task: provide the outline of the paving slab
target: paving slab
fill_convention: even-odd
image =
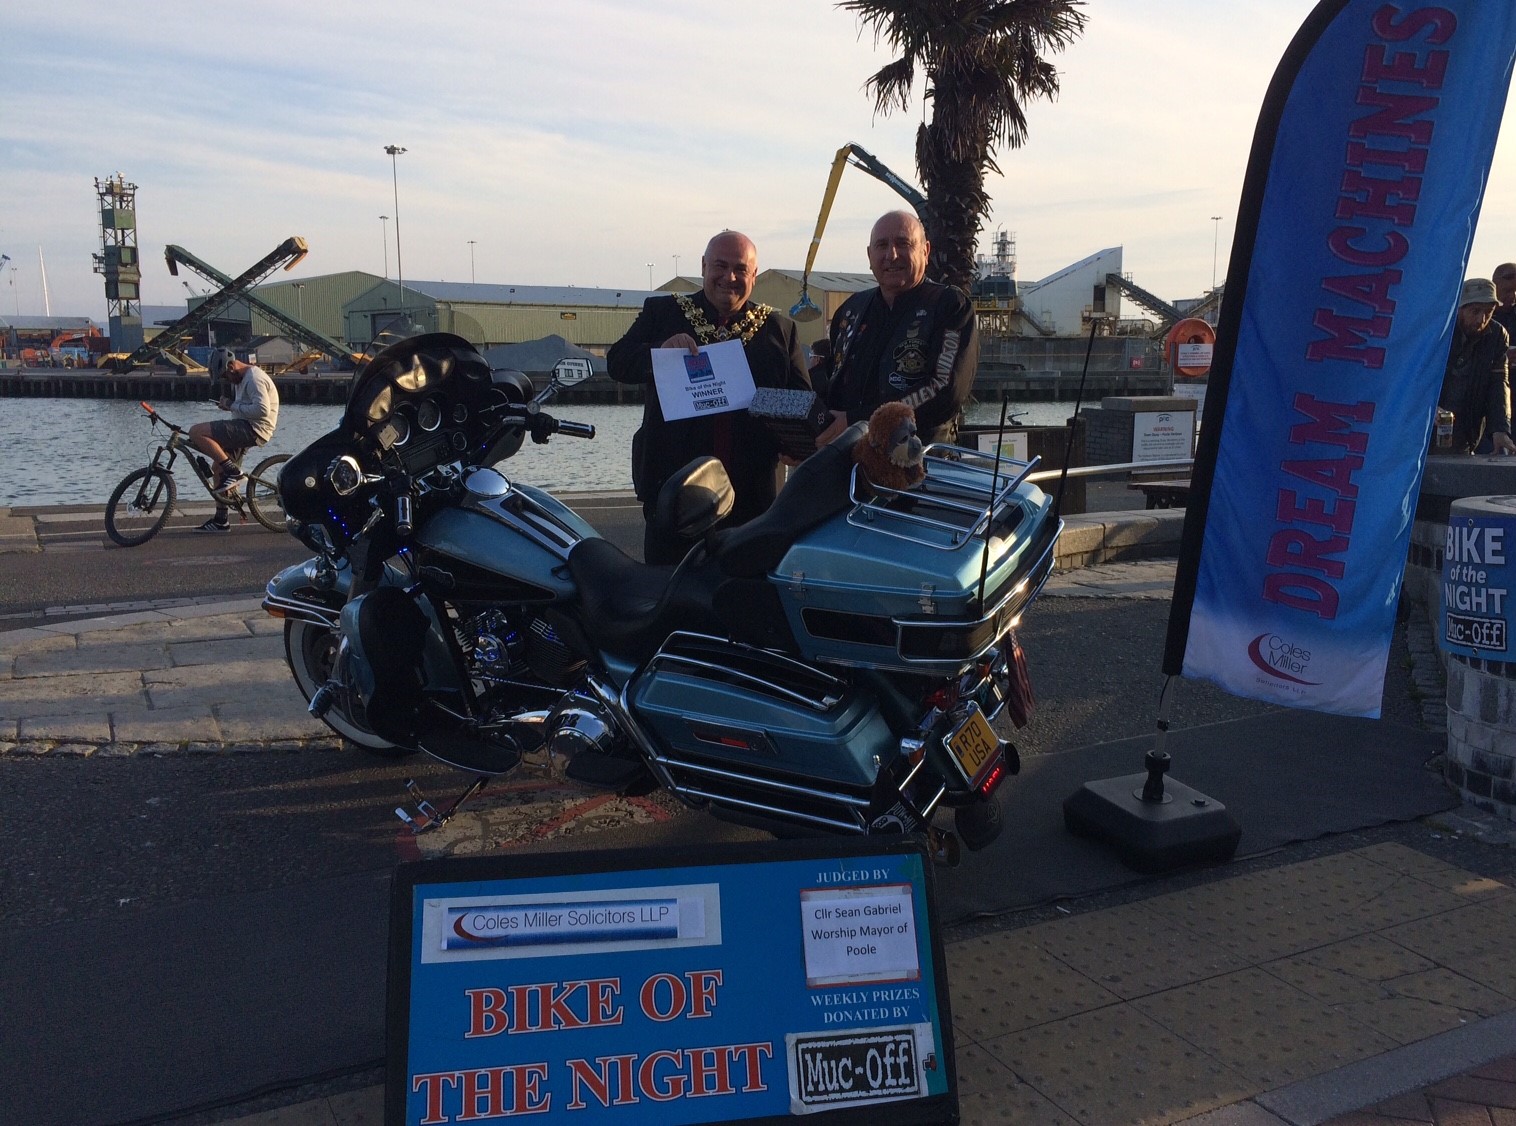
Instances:
[[[217,615],[212,617],[178,620],[155,610],[150,619],[120,626],[107,631],[82,632],[78,636],[78,646],[82,649],[124,643],[183,643],[217,640],[246,640],[252,634],[246,622],[238,615]]]
[[[238,742],[264,742],[293,738],[318,738],[330,734],[329,729],[307,711],[305,702],[292,680],[283,691],[257,692],[256,698],[220,703],[215,709],[222,738]]]
[[[19,653],[15,659],[14,672],[15,677],[45,677],[84,673],[136,672],[166,667],[171,663],[169,654],[161,644],[108,644],[81,651],[76,645],[63,649]]]
[[[977,988],[952,1004],[953,1027],[973,1041],[983,1043],[1029,1027],[1059,1020],[1078,1013],[1108,1007],[1121,1000],[1116,994],[1049,955],[1028,938],[1020,935],[998,936],[953,944],[947,949],[948,981],[974,981]]]
[[[124,672],[88,673],[0,678],[0,714],[19,715],[66,710],[63,706],[83,705],[93,710],[106,710],[118,704],[146,703],[143,673]]]
[[[281,637],[271,635],[242,637],[232,640],[190,642],[182,644],[172,643],[167,647],[175,666],[210,664],[222,664],[251,659],[274,659],[283,664],[283,643]]]
[[[1276,1087],[1396,1048],[1395,1040],[1356,1021],[1256,966],[1234,973],[1139,999],[1131,1004],[1156,1023],[1250,1079],[1260,1091]]]
[[[96,713],[22,717],[19,722],[17,738],[19,742],[69,742],[106,743],[111,741],[111,727],[108,713],[102,710]]]
[[[1173,1122],[1250,1097],[1264,1087],[1193,1045],[1125,1002],[1021,1031],[985,1043],[981,1046],[1042,1095],[1085,1126],[1114,1126],[1118,1124]]]
[[[125,743],[175,743],[183,741],[217,739],[224,736],[210,707],[189,705],[169,708],[118,708],[111,711],[112,729],[114,741]]]

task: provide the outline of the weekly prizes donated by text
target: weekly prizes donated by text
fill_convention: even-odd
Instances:
[[[744,409],[752,402],[755,384],[740,340],[733,339],[700,347],[698,355],[681,348],[654,348],[651,353],[653,372],[658,400],[665,420],[671,421]]]

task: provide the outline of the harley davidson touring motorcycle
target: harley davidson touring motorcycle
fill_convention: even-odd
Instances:
[[[718,460],[698,458],[660,493],[657,519],[697,544],[677,567],[644,566],[619,550],[556,498],[497,469],[526,443],[593,435],[593,427],[554,418],[542,408],[554,392],[590,374],[565,360],[541,395],[521,372],[496,371],[461,337],[436,333],[405,340],[381,352],[357,374],[340,425],[290,460],[280,478],[290,530],[316,555],[269,581],[264,609],[284,620],[287,660],[312,713],[348,740],[381,754],[421,751],[476,776],[443,814],[427,802],[397,813],[417,831],[441,823],[491,778],[514,769],[525,755],[543,756],[576,782],[630,794],[664,788],[688,805],[781,835],[927,833],[940,859],[989,845],[1001,831],[997,790],[1020,767],[1016,748],[993,729],[1002,712],[1024,724],[1031,694],[1014,628],[1049,574],[1061,526],[1049,497],[1026,479],[1034,463],[996,460],[958,447],[928,447],[925,479],[905,491],[874,487],[854,469],[851,451],[864,423],[799,464],[767,513],[737,528],[712,530],[731,506],[731,487]]]

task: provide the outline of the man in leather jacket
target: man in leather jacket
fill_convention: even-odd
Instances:
[[[1452,345],[1447,360],[1438,405],[1454,412],[1453,447],[1456,452],[1509,454],[1516,453],[1510,430],[1507,355],[1508,341],[1505,330],[1492,319],[1497,303],[1495,286],[1484,278],[1470,278],[1463,283]]]
[[[830,325],[830,355],[820,366],[827,381],[826,400],[834,421],[817,439],[818,447],[832,441],[850,423],[867,419],[880,404],[897,399],[914,408],[918,430],[923,442],[955,441],[962,407],[970,394],[977,369],[978,343],[973,304],[961,290],[924,279],[931,249],[918,216],[906,211],[894,211],[881,216],[872,229],[868,251],[869,265],[879,286],[852,296],[838,310]]]
[[[749,301],[757,274],[757,254],[751,239],[735,231],[724,231],[710,239],[702,259],[702,290],[694,295],[674,294],[650,297],[628,332],[607,351],[607,369],[613,380],[647,386],[643,422],[633,441],[633,483],[645,514],[644,562],[661,564],[679,562],[692,545],[655,527],[652,518],[660,490],[667,479],[694,458],[710,454],[722,461],[735,492],[735,507],[726,525],[741,524],[767,510],[776,495],[779,445],[772,433],[745,410],[671,421],[663,418],[653,377],[652,348],[686,348],[695,353],[701,345],[740,337],[756,387],[810,390],[811,383],[794,322],[769,307]]]

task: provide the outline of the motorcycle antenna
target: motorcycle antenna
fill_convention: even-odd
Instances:
[[[1001,409],[996,438],[996,447],[989,502],[986,515],[986,522],[978,590],[978,602],[982,612],[984,606],[985,588],[989,558],[989,551],[1004,443],[1008,409],[1009,392],[1003,389],[1001,395]]]
[[[1080,409],[1083,400],[1096,330],[1105,313],[1091,313],[1090,318],[1090,329],[1084,361],[1075,401],[1074,414],[1070,419],[1068,428],[1069,432],[1059,479],[1053,502],[1053,514],[1055,518],[1061,514],[1064,493]]]

